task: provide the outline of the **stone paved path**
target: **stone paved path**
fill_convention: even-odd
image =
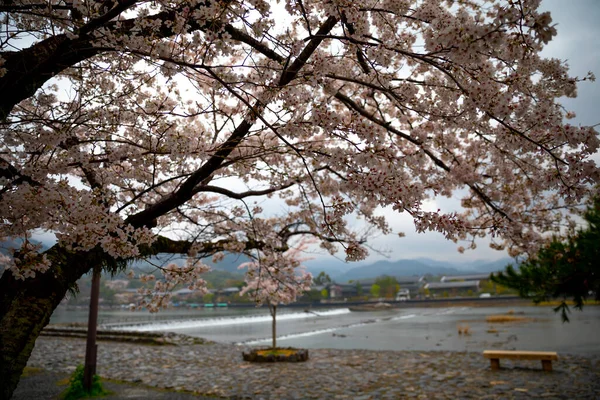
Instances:
[[[584,357],[559,354],[559,360],[553,363],[554,372],[543,372],[539,361],[519,361],[501,360],[501,371],[491,371],[489,362],[481,353],[343,350],[310,350],[310,360],[304,363],[255,364],[242,361],[242,346],[218,344],[163,346],[153,346],[113,342],[98,342],[98,374],[104,377],[159,388],[166,388],[220,398],[243,399],[349,399],[357,400],[415,398],[420,399],[519,399],[532,398],[567,399],[600,399],[600,357]],[[71,371],[84,360],[85,340],[77,339],[39,337],[28,366],[62,373]]]

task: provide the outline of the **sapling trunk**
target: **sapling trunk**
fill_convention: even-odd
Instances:
[[[276,349],[276,314],[277,306],[275,305],[271,305],[269,306],[272,318],[272,347],[275,352]]]

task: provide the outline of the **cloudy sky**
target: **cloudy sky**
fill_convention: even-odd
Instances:
[[[550,11],[558,33],[554,40],[548,44],[543,53],[544,56],[568,61],[572,75],[582,77],[591,70],[599,80],[592,83],[587,82],[579,85],[577,99],[565,99],[561,102],[578,116],[570,123],[585,125],[595,125],[600,123],[600,22],[600,0],[542,0],[542,9]],[[406,232],[406,237],[400,238],[394,236],[374,238],[369,244],[376,249],[384,252],[385,256],[372,251],[370,257],[362,263],[368,263],[387,258],[391,260],[425,257],[446,261],[456,262],[478,260],[496,260],[507,256],[506,252],[501,252],[490,249],[486,240],[479,240],[477,249],[466,251],[463,255],[456,251],[458,245],[445,240],[441,234],[436,233],[416,234],[411,219],[407,216],[397,216],[392,219],[394,231]],[[450,199],[437,205],[443,210],[457,208],[459,201]],[[322,258],[318,256],[311,263],[321,262]],[[600,164],[600,154],[596,158],[596,162]]]
[[[563,99],[563,104],[577,113],[577,117],[573,122],[585,125],[593,125],[600,124],[600,23],[600,0],[542,0],[542,9],[550,11],[558,33],[554,40],[548,44],[543,53],[545,56],[567,60],[572,75],[582,77],[591,70],[599,81],[581,84],[578,91],[578,97],[574,99]],[[599,156],[596,161],[600,162]]]

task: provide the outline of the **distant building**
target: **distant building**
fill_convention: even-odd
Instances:
[[[116,293],[115,295],[115,299],[116,303],[121,304],[126,304],[135,303],[139,299],[139,295],[136,293],[126,292],[122,292],[124,293]]]
[[[424,276],[416,277],[418,276],[412,276],[408,277],[396,277],[400,290],[405,289],[409,291],[409,293],[415,296],[423,286],[427,283]]]
[[[410,300],[410,290],[406,289],[399,289],[396,295],[396,301],[405,301]]]
[[[479,290],[480,281],[476,280],[468,280],[470,281],[447,282],[434,282],[425,284],[423,288],[429,291],[430,295],[438,295],[446,293],[451,296],[456,296],[469,291],[478,292]]]
[[[198,293],[197,291],[186,288],[182,288],[184,289],[180,289],[173,292],[172,293],[173,298],[175,298],[181,301],[182,300],[187,300],[191,298],[197,297]]]
[[[347,284],[339,284],[335,283],[331,284],[327,287],[330,299],[339,299],[350,298],[358,296],[358,288],[357,283]],[[366,289],[363,285],[363,292],[368,292],[370,285]]]
[[[103,280],[104,285],[110,289],[116,290],[117,289],[124,289],[128,287],[129,281],[130,280],[126,280],[116,279],[114,280]]]
[[[230,295],[235,294],[240,292],[240,289],[237,287],[229,287],[225,288],[218,290],[218,292],[226,295]]]
[[[425,277],[423,276],[402,276],[398,277],[393,277],[396,281],[398,285],[400,290],[404,289],[409,291],[409,294],[416,295],[426,282]],[[369,293],[371,287],[376,281],[376,279],[364,279],[358,281],[361,285],[364,293]]]
[[[490,278],[490,274],[488,273],[486,274],[477,274],[465,275],[443,276],[440,280],[440,282],[445,282],[466,281],[476,281],[489,280]]]
[[[371,288],[376,282],[378,278],[371,278],[367,279],[362,279],[349,283],[332,283],[327,286],[328,293],[330,299],[346,299],[355,298],[359,296],[369,295]],[[426,282],[424,277],[412,276],[410,277],[394,277],[398,284],[400,290],[406,290],[411,294],[416,295]]]

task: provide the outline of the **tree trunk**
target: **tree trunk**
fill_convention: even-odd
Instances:
[[[45,274],[37,274],[35,278],[16,280],[10,272],[6,271],[0,278],[0,400],[7,400],[11,398],[34,347],[35,342],[41,331],[48,323],[53,312],[64,297],[68,289],[73,286],[80,277],[95,265],[99,265],[102,258],[92,252],[80,254],[67,253],[63,248],[49,249],[48,254],[53,262],[53,267]]]
[[[109,257],[98,248],[85,252],[73,253],[57,245],[44,252],[53,264],[46,274],[37,274],[34,279],[16,280],[8,270],[0,278],[0,400],[10,399],[17,385],[33,349],[37,338],[42,330],[48,323],[53,312],[65,296],[68,289],[74,287],[79,278],[96,267],[105,266],[114,271],[119,268],[122,261],[117,261]],[[190,246],[190,242],[173,240],[159,236],[153,245],[140,248],[143,256],[149,256],[164,252],[185,254]],[[205,251],[210,255],[216,251],[209,242]]]

